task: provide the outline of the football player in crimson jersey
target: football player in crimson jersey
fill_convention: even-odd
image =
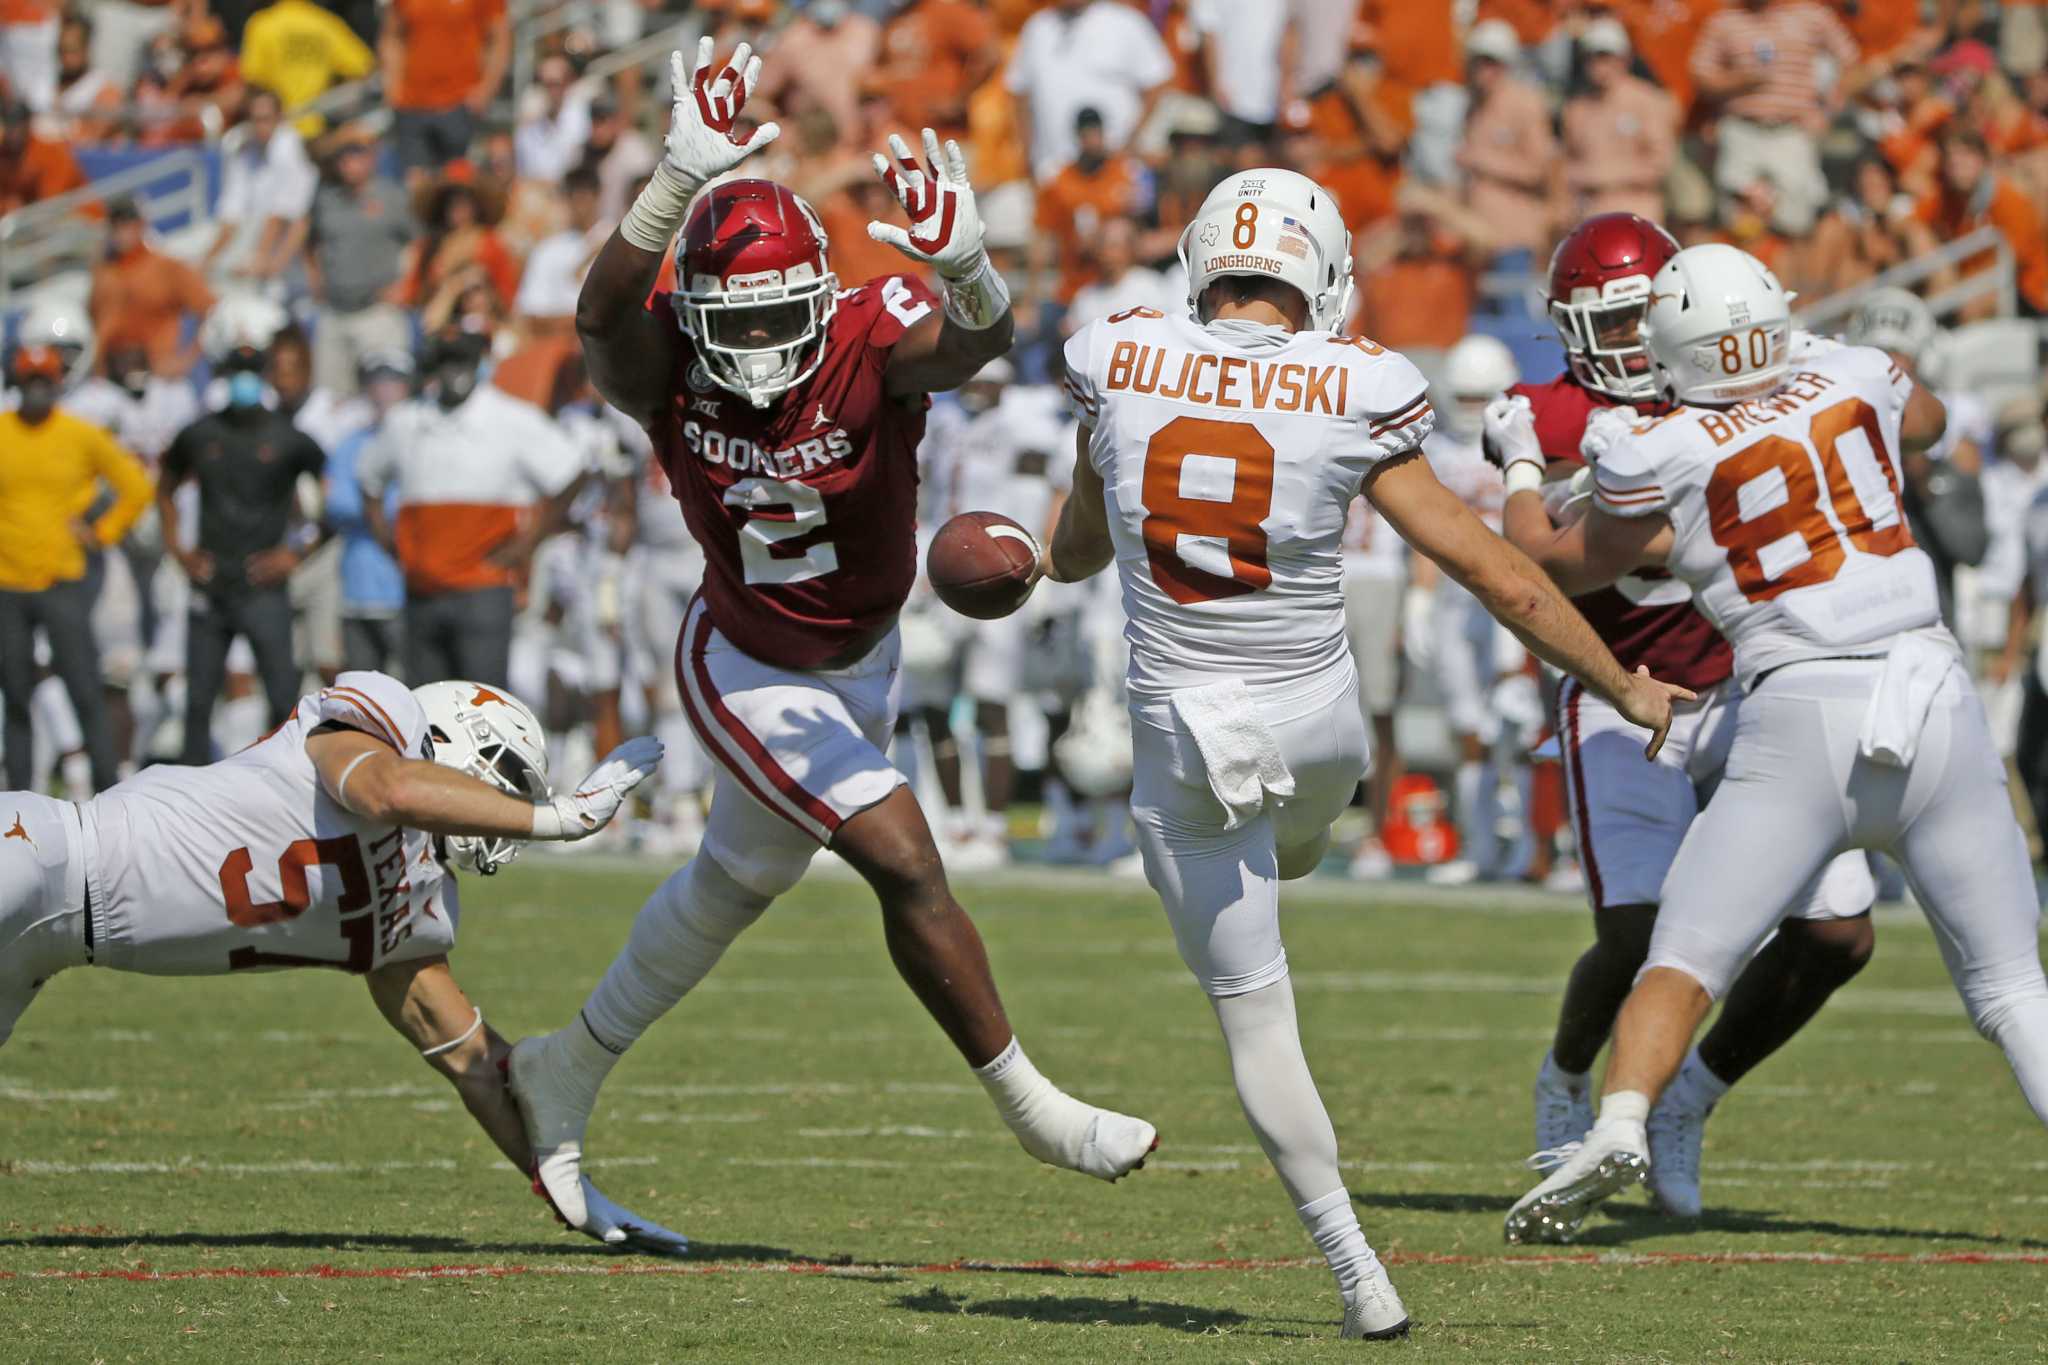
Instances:
[[[514,1165],[531,1177],[534,1157],[503,1076],[510,1049],[458,985],[448,966],[461,907],[451,869],[488,875],[513,857],[521,840],[579,840],[601,829],[662,758],[660,742],[643,737],[618,747],[569,794],[551,793],[543,728],[518,699],[475,683],[437,682],[412,690],[380,672],[353,671],[299,701],[288,719],[266,738],[211,766],[155,766],[81,804],[25,792],[0,792],[0,1045],[43,985],[65,969],[88,966],[152,975],[207,976],[322,966],[360,975],[386,1021],[454,1085],[470,1115]],[[585,1182],[583,1232],[656,1253],[685,1250],[687,1241],[614,1205]]]
[[[1692,603],[1691,589],[1660,570],[1641,570],[1573,600],[1626,666],[1643,665],[1700,693],[1699,701],[1676,708],[1671,734],[1658,764],[1639,762],[1641,732],[1571,678],[1560,686],[1558,723],[1567,797],[1595,919],[1596,938],[1568,976],[1554,1039],[1534,1086],[1536,1147],[1547,1166],[1592,1126],[1590,1072],[1648,951],[1664,877],[1690,824],[1721,774],[1739,702],[1729,645]],[[1544,502],[1561,518],[1583,511],[1584,457],[1624,421],[1663,409],[1640,330],[1654,275],[1679,249],[1663,228],[1631,213],[1609,213],[1586,219],[1558,245],[1550,265],[1550,310],[1569,360],[1569,370],[1544,384],[1518,383],[1487,412],[1488,456],[1527,479],[1550,469]],[[1688,1217],[1699,1213],[1700,1133],[1705,1117],[1730,1086],[1797,1032],[1868,959],[1875,939],[1868,913],[1876,892],[1860,852],[1843,854],[1785,916],[1778,932],[1736,980],[1716,1025],[1700,1042],[1651,1120],[1652,1193],[1667,1212]],[[1541,544],[1510,521],[1504,534],[1532,554]]]
[[[549,1192],[576,1223],[582,1138],[600,1084],[619,1055],[708,972],[728,945],[829,846],[876,889],[889,949],[899,972],[972,1067],[1023,1146],[1043,1161],[1113,1181],[1138,1166],[1157,1140],[1151,1124],[1074,1100],[1038,1074],[1012,1034],[975,927],[951,895],[933,836],[914,797],[884,752],[892,731],[897,616],[915,577],[916,451],[931,391],[954,388],[1011,345],[1008,289],[989,261],[961,150],[925,131],[922,165],[896,136],[875,167],[907,213],[909,229],[873,222],[868,231],[942,279],[940,297],[909,274],[839,291],[816,215],[789,189],[763,180],[717,180],[778,134],[768,123],[739,145],[730,133],[761,67],[743,44],[721,68],[706,37],[690,70],[679,52],[671,63],[676,97],[664,161],[596,260],[579,297],[578,326],[594,381],[605,398],[645,426],[706,561],[703,588],[685,620],[674,658],[685,711],[719,771],[700,854],[649,898],[622,951],[574,1021],[515,1050],[510,1071]],[[677,230],[673,292],[650,298]]]

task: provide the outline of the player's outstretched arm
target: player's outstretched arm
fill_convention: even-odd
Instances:
[[[950,390],[967,381],[990,360],[1008,352],[1015,332],[1007,285],[987,255],[976,201],[959,143],[948,140],[942,150],[935,131],[923,131],[923,167],[900,136],[889,137],[889,155],[874,155],[875,170],[908,215],[909,229],[878,221],[869,223],[868,234],[941,275],[944,304],[943,316],[914,324],[892,350],[886,378],[890,393],[900,395]]]
[[[1629,675],[1548,575],[1532,559],[1481,523],[1457,496],[1444,487],[1417,452],[1375,465],[1363,491],[1402,537],[1473,594],[1539,657],[1576,677],[1629,719],[1653,732],[1646,754],[1655,755],[1669,726],[1672,700],[1693,700],[1691,691],[1651,679],[1645,670]],[[1583,522],[1566,533],[1582,532]]]
[[[613,752],[570,793],[532,801],[508,794],[472,776],[431,761],[403,757],[383,741],[356,730],[330,725],[318,730],[305,741],[323,787],[334,801],[367,821],[444,836],[491,836],[567,842],[587,837],[608,824],[633,788],[659,768],[664,747],[653,737],[635,738]]]
[[[1079,582],[1103,570],[1114,558],[1114,549],[1108,526],[1103,484],[1088,455],[1092,432],[1085,426],[1079,428],[1071,493],[1063,501],[1057,521],[1040,561],[1041,574],[1059,582]]]
[[[761,62],[741,43],[722,67],[713,61],[713,39],[702,37],[690,67],[679,50],[670,58],[674,103],[663,159],[619,226],[600,251],[579,293],[576,324],[593,385],[610,404],[647,426],[668,399],[678,333],[672,319],[647,310],[646,303],[692,198],[704,185],[772,142],[780,133],[776,123],[762,124],[744,144],[733,142],[732,127],[759,77]]]

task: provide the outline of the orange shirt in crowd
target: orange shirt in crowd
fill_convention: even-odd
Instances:
[[[0,213],[9,212],[56,196],[87,184],[87,179],[66,143],[31,133],[19,156],[9,160],[0,152]]]
[[[899,125],[907,131],[933,127],[942,138],[965,135],[967,100],[994,64],[999,36],[994,22],[982,8],[965,0],[916,0],[887,23],[882,36],[882,70],[874,74]]]
[[[1907,113],[1902,126],[1880,139],[1877,145],[1880,153],[1902,179],[1917,186],[1928,184],[1935,171],[1938,157],[1936,143],[1942,131],[1954,116],[1954,107],[1946,98],[1929,94]]]
[[[1126,156],[1109,157],[1092,175],[1076,164],[1065,165],[1038,194],[1035,225],[1053,236],[1059,247],[1061,270],[1059,297],[1064,304],[1096,277],[1083,249],[1105,217],[1137,215],[1143,211],[1145,183],[1137,162]]]
[[[1720,8],[1723,0],[1612,0],[1603,7],[1613,12],[1627,30],[1634,53],[1639,56],[1658,84],[1674,99],[1683,119],[1692,108],[1695,92],[1690,69],[1690,55],[1699,30],[1711,14]]]
[[[1901,46],[1919,27],[1920,0],[1831,0],[1831,4],[1856,41],[1865,59],[1880,57]]]
[[[484,55],[492,27],[506,16],[505,0],[391,0],[390,15],[400,23],[399,38],[403,53],[399,87],[390,100],[395,109],[435,111],[453,109],[471,96],[483,78]]]
[[[2036,313],[2048,313],[2048,241],[2040,214],[2028,196],[2009,179],[1993,175],[1989,195],[1957,196],[1945,188],[1921,199],[1915,215],[1945,242],[1957,239],[1988,224],[1996,227],[2009,244],[2015,259],[2019,295]],[[1967,275],[1992,267],[1996,258],[1987,252],[1959,264],[1960,273]]]
[[[867,235],[867,225],[872,217],[853,195],[841,191],[816,206],[828,240],[828,263],[842,288],[853,288],[885,275],[903,273],[911,267],[902,254],[886,244],[876,242]]]
[[[216,300],[200,273],[185,262],[142,246],[122,257],[101,262],[94,270],[89,310],[102,356],[131,343],[145,348],[153,370],[160,375],[177,377],[189,369],[193,357],[179,346],[185,315],[203,316]]]
[[[1388,79],[1412,93],[1437,82],[1457,82],[1463,79],[1459,40],[1453,23],[1452,5],[1421,0],[1364,0],[1360,7],[1358,25],[1367,34],[1364,45],[1380,55]]]
[[[1382,346],[1398,350],[1417,348],[1449,349],[1465,336],[1474,294],[1474,278],[1456,245],[1442,242],[1436,255],[1398,257],[1360,280],[1360,330]]]
[[[1346,97],[1335,89],[1326,91],[1310,103],[1308,131],[1317,144],[1330,150],[1327,159],[1303,169],[1325,187],[1336,197],[1347,227],[1356,235],[1361,229],[1392,214],[1401,173],[1398,159],[1387,160],[1375,155],[1364,144],[1365,132]],[[1373,92],[1377,103],[1388,87],[1383,81]]]

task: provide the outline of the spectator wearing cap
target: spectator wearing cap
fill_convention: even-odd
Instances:
[[[514,137],[517,176],[522,179],[555,184],[580,161],[591,131],[589,96],[576,88],[576,71],[567,57],[556,52],[545,57],[535,67],[534,83],[537,93],[528,92],[529,105],[518,121]]]
[[[399,303],[426,312],[445,312],[449,298],[479,282],[494,291],[501,309],[515,297],[519,275],[518,264],[492,227],[502,206],[496,195],[465,179],[450,178],[414,194],[415,208],[424,224],[424,232],[409,249],[396,296]]]
[[[1663,217],[1662,185],[1676,158],[1678,111],[1668,95],[1630,74],[1627,31],[1612,17],[1601,17],[1588,24],[1579,38],[1586,87],[1565,102],[1562,119],[1565,179],[1572,194],[1574,220],[1605,212],[1631,212],[1656,222]]]
[[[1689,63],[1700,99],[1717,115],[1714,181],[1725,200],[1734,200],[1758,180],[1770,182],[1776,230],[1792,237],[1807,235],[1828,198],[1828,187],[1821,165],[1818,139],[1836,105],[1868,82],[1855,40],[1831,8],[1815,0],[1746,0],[1713,13],[1701,27]],[[1835,73],[1831,84],[1823,82],[1826,70]]]
[[[331,175],[314,197],[307,241],[308,277],[320,310],[314,337],[314,377],[317,384],[339,393],[352,392],[366,354],[409,350],[411,325],[403,310],[389,298],[400,279],[400,262],[417,233],[406,193],[394,182],[377,172],[374,139],[359,129],[343,129],[331,159]]]
[[[1996,227],[2014,257],[2018,293],[2023,308],[2034,316],[2048,315],[2048,243],[2039,209],[2017,185],[1994,169],[1983,134],[1968,128],[1954,128],[1941,138],[1938,188],[1920,200],[1915,216],[1941,240],[1950,242],[1985,226]],[[1959,264],[1956,272],[1964,278],[1995,265],[1995,254],[1986,251]],[[1965,306],[1965,317],[1986,316],[1996,308],[1996,298],[1988,295]]]
[[[477,123],[504,81],[510,63],[512,35],[504,0],[391,0],[378,41],[384,91],[393,109],[398,158],[409,184],[421,184],[443,165],[467,154]]]
[[[223,139],[221,186],[215,210],[220,226],[200,265],[204,273],[264,284],[279,280],[304,249],[310,218],[319,178],[297,130],[283,122],[280,96],[268,89],[250,86],[244,98],[244,121]]]
[[[86,184],[86,177],[68,147],[62,141],[40,135],[33,128],[33,114],[27,105],[11,98],[0,106],[0,215],[58,196]]]
[[[541,241],[528,256],[512,308],[526,336],[572,336],[577,299],[584,278],[610,230],[599,217],[600,183],[594,170],[578,166],[560,180],[567,207],[568,221],[562,230]]]
[[[541,409],[477,379],[488,342],[475,334],[444,330],[423,347],[420,369],[426,392],[392,408],[356,466],[366,524],[402,567],[407,593],[403,645],[406,675],[416,679],[460,677],[503,687],[509,674],[515,584],[523,577],[540,542],[561,525],[584,463],[581,453]],[[383,515],[387,489],[397,492],[396,519]]]
[[[59,32],[57,52],[57,87],[52,111],[66,143],[94,143],[114,140],[120,129],[125,99],[121,88],[91,65],[91,22],[81,14],[65,14]]]
[[[1259,164],[1258,153],[1248,149],[1271,144],[1286,96],[1293,87],[1299,48],[1299,32],[1291,5],[1282,3],[1246,6],[1235,0],[1191,0],[1188,19],[1198,37],[1208,90],[1224,116],[1223,141],[1246,150],[1244,164]]]
[[[1114,0],[1059,0],[1029,18],[1021,31],[1005,77],[1006,87],[1021,105],[1016,125],[1027,132],[1033,177],[1043,184],[1077,156],[1076,116],[1084,106],[1098,110],[1110,150],[1122,151],[1148,120],[1174,73],[1172,60],[1152,23],[1139,11]]]
[[[364,356],[356,379],[374,414],[372,424],[338,442],[330,452],[326,470],[324,513],[341,545],[340,579],[342,667],[346,670],[394,671],[400,656],[400,631],[405,599],[404,576],[396,560],[372,532],[364,511],[357,467],[390,411],[410,395],[414,368],[412,355],[404,349],[370,351]],[[397,488],[386,487],[382,512],[387,526],[397,518]]]
[[[809,106],[820,108],[830,117],[840,139],[856,140],[860,129],[860,93],[863,76],[875,69],[881,50],[882,28],[874,17],[858,11],[846,0],[812,0],[777,36],[752,100],[778,111],[787,125]]]
[[[88,556],[118,544],[149,503],[150,480],[141,463],[100,427],[61,409],[57,402],[65,374],[64,361],[54,346],[21,347],[11,359],[8,378],[20,397],[15,410],[0,412],[0,694],[4,694],[5,783],[12,790],[33,790],[30,698],[36,686],[34,635],[40,628],[84,733],[95,789],[104,791],[118,780],[116,745],[102,685],[101,663],[91,624],[94,591],[88,582]],[[95,520],[87,518],[91,508],[106,499],[108,506]]]
[[[1081,108],[1075,119],[1076,156],[1042,187],[1037,197],[1035,265],[1040,269],[1056,265],[1060,273],[1057,297],[1065,304],[1096,275],[1086,247],[1103,221],[1109,217],[1142,214],[1148,207],[1148,181],[1136,159],[1126,154],[1112,154],[1101,116],[1092,108]]]
[[[335,12],[309,0],[277,0],[252,14],[243,30],[240,63],[243,80],[274,92],[291,115],[337,84],[367,78],[376,68],[376,54]],[[303,137],[317,138],[325,127],[324,117],[309,112],[294,118],[294,126]]]
[[[1465,202],[1472,212],[1492,225],[1497,249],[1523,248],[1534,255],[1547,251],[1552,239],[1554,189],[1561,170],[1559,149],[1552,134],[1549,109],[1541,92],[1519,79],[1512,71],[1521,51],[1514,29],[1503,20],[1493,19],[1476,24],[1466,39],[1467,83],[1470,100],[1456,163],[1465,176]]]
[[[1001,48],[996,27],[983,6],[973,0],[912,0],[889,20],[882,33],[881,67],[870,72],[869,84],[883,94],[895,124],[906,129],[934,128],[942,138],[966,138],[970,97],[993,75],[999,65]]]
[[[290,418],[266,405],[266,350],[245,342],[212,357],[226,384],[226,405],[181,430],[164,455],[156,499],[164,540],[193,588],[186,620],[186,697],[182,762],[199,765],[213,760],[211,717],[226,682],[228,652],[236,637],[245,638],[255,659],[272,727],[288,718],[300,692],[288,582],[294,570],[326,537],[318,528],[297,525],[299,480],[321,477],[326,459],[317,442],[295,428]],[[198,528],[195,538],[182,537],[178,491],[187,481],[197,485]]]
[[[103,257],[94,267],[88,310],[103,354],[131,342],[143,348],[156,375],[174,378],[189,373],[197,353],[183,338],[187,321],[196,322],[214,306],[215,296],[197,270],[178,258],[159,252],[148,243],[146,229],[138,209],[131,201],[119,201],[109,209],[107,243]]]

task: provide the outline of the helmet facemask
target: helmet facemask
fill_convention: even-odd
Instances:
[[[430,724],[429,736],[435,747],[435,761],[451,767],[521,800],[536,801],[547,799],[551,791],[545,775],[537,771],[516,749],[493,734],[481,721],[472,727],[468,745],[448,735],[439,723]],[[445,836],[443,843],[450,863],[461,870],[489,876],[516,857],[521,844],[506,836]]]
[[[1572,375],[1581,385],[1621,401],[1655,398],[1659,386],[1641,330],[1651,291],[1648,276],[1633,276],[1606,283],[1599,297],[1571,301],[1551,300],[1550,315],[1563,340]]]
[[[822,361],[824,335],[837,306],[837,276],[829,271],[811,279],[784,283],[747,284],[742,276],[717,289],[715,279],[701,278],[689,292],[679,289],[671,296],[681,330],[692,341],[710,376],[718,385],[762,408],[809,377]]]

